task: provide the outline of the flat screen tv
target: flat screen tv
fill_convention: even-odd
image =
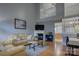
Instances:
[[[44,30],[44,25],[35,25],[35,30]]]

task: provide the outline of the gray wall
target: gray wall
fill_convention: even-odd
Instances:
[[[64,3],[56,3],[56,18],[63,18],[64,16]]]
[[[40,22],[37,24],[44,24],[45,28],[45,32],[52,32],[54,35],[54,25],[53,21],[48,21],[44,22]]]
[[[17,33],[20,33],[33,34],[34,30],[34,28],[35,22],[37,18],[36,17],[36,9],[35,4],[31,4],[27,3],[28,4],[0,4],[0,40],[2,40],[6,38],[7,36],[8,38],[8,34],[9,35]],[[27,29],[25,30],[19,29],[15,29],[14,26],[14,18],[19,18],[27,21]]]

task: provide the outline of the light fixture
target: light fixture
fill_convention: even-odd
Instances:
[[[52,3],[52,7],[55,7],[56,5],[56,3]]]

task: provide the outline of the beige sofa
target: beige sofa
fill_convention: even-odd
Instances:
[[[27,45],[25,44],[29,45],[27,44],[27,39],[28,35],[24,34],[16,34],[18,35],[13,35],[9,36],[7,40],[2,42],[1,40],[0,42],[0,46],[2,43],[3,47],[4,45],[6,49],[2,51],[0,51],[0,56],[26,56],[27,54],[25,50],[26,50],[24,45]],[[17,38],[21,38],[21,40],[17,40]]]
[[[12,43],[14,46],[25,45],[27,42],[27,40],[13,40]]]
[[[25,36],[27,35],[21,35],[21,34],[17,36],[19,37],[13,40],[12,39],[12,43],[14,46],[25,45],[27,44],[28,46],[28,43],[29,45],[28,40],[31,40],[32,36],[33,35],[29,35]]]
[[[16,46],[16,47],[12,45],[8,45],[4,47],[8,48],[7,49],[3,51],[0,51],[0,56],[26,56],[27,54],[25,50],[25,46]]]

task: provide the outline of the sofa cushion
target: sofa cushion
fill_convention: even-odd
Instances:
[[[14,40],[13,43],[13,45],[18,46],[19,45],[23,45],[27,43],[27,40]]]
[[[11,44],[10,45],[6,45],[5,48],[8,49],[15,47]]]
[[[18,47],[14,47],[10,49],[6,50],[10,55],[14,55],[19,52],[23,51],[25,48],[24,46],[16,46]]]
[[[0,44],[0,51],[2,51],[6,50],[5,46],[4,46]]]
[[[0,55],[7,56],[11,56],[16,55],[16,54],[21,52],[24,51],[25,51],[25,46],[18,46],[16,47],[10,48],[4,51],[2,51],[1,50]]]

